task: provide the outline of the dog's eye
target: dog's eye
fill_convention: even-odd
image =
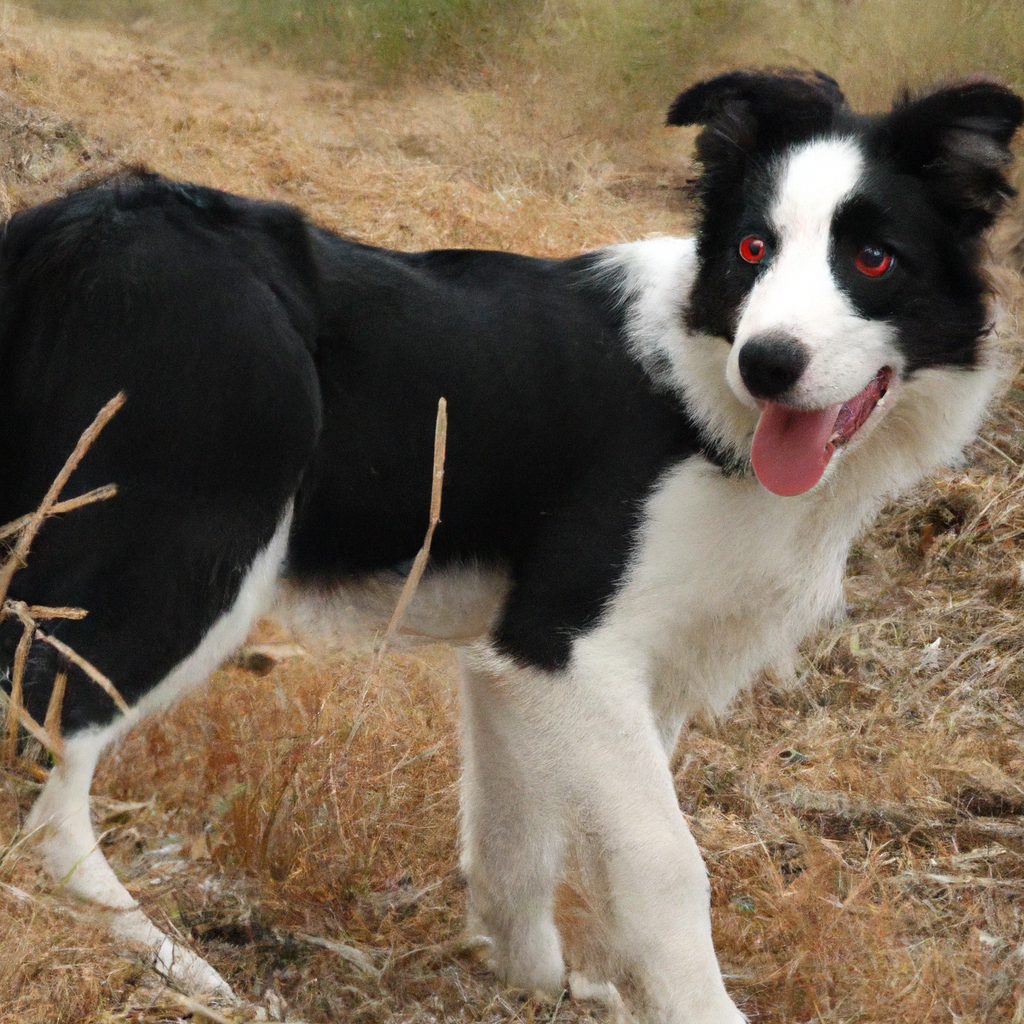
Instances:
[[[854,265],[859,272],[870,277],[879,277],[885,274],[891,267],[894,261],[893,255],[878,245],[869,244],[861,248],[854,259]]]
[[[763,240],[755,236],[748,236],[741,241],[739,247],[739,251],[742,258],[749,263],[757,263],[761,261],[766,252],[766,246]]]

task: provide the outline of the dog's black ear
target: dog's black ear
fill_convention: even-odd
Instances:
[[[844,106],[845,101],[837,82],[820,71],[809,73],[794,69],[730,72],[696,84],[679,94],[668,110],[667,124],[675,126],[699,124],[707,126],[697,141],[698,155],[704,164],[717,160],[729,160],[750,152],[755,145],[769,151],[788,142],[801,140],[826,129],[832,124],[836,111]]]
[[[897,103],[882,123],[885,137],[900,170],[924,181],[936,205],[963,230],[977,234],[989,226],[1008,200],[1016,194],[1004,175],[1012,157],[1009,144],[1024,116],[1024,100],[1005,87],[986,81],[969,81],[917,98],[907,98]]]

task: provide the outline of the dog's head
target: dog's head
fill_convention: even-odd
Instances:
[[[927,367],[973,367],[988,315],[981,267],[981,236],[1014,192],[1005,177],[1011,139],[1024,114],[1022,99],[1000,85],[977,79],[897,102],[888,114],[860,116],[849,109],[837,84],[822,73],[732,72],[694,86],[676,98],[667,116],[670,125],[703,124],[696,149],[703,168],[699,183],[698,269],[686,319],[691,330],[722,337],[732,343],[727,372],[728,384],[740,402],[761,409],[750,456],[759,480],[777,494],[799,494],[819,482],[835,450],[868,433],[882,416],[883,398]]]

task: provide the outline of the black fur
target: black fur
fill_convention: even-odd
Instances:
[[[491,252],[447,251],[407,254],[370,249],[317,230],[314,242],[325,295],[324,321],[318,344],[318,369],[323,391],[324,431],[300,495],[287,572],[297,580],[324,581],[379,571],[411,559],[422,543],[430,497],[434,421],[439,397],[447,398],[449,422],[442,519],[431,547],[434,569],[456,564],[490,564],[510,571],[511,589],[495,634],[504,652],[539,668],[563,666],[573,637],[596,619],[623,569],[640,502],[667,464],[701,451],[702,441],[675,398],[657,391],[623,345],[621,315],[607,289],[587,280],[588,259],[546,260]]]
[[[314,450],[322,418],[313,352],[321,312],[312,249],[305,223],[294,210],[144,176],[123,178],[16,215],[5,227],[0,257],[0,524],[34,510],[83,430],[106,401],[123,389],[129,398],[74,474],[64,497],[116,482],[118,496],[45,523],[25,567],[14,576],[9,596],[33,604],[78,606],[89,610],[85,620],[55,623],[51,631],[109,675],[130,704],[144,694],[197,645],[209,626],[232,602],[249,563],[270,537]],[[67,733],[113,717],[111,699],[75,671],[64,704],[64,729]],[[45,714],[56,658],[50,646],[35,643],[26,675],[25,705],[38,721]],[[9,621],[0,628],[0,667],[8,678],[19,627]]]
[[[413,556],[422,542],[429,506],[433,425],[439,396],[450,403],[443,520],[434,539],[432,567],[489,563],[509,571],[512,587],[496,631],[498,647],[524,662],[553,669],[565,663],[572,637],[595,620],[622,572],[640,502],[666,465],[702,450],[702,440],[675,399],[656,389],[622,344],[621,314],[608,288],[587,282],[588,257],[558,262],[487,252],[393,253],[359,245],[310,226],[293,210],[136,174],[27,211],[9,221],[0,250],[0,524],[33,510],[95,411],[121,389],[129,399],[75,473],[67,496],[113,481],[117,497],[46,523],[9,593],[14,600],[88,608],[85,620],[54,625],[54,633],[110,676],[131,704],[190,652],[236,596],[241,578],[299,488],[287,573],[295,579],[321,582],[396,567]],[[114,704],[74,670],[62,722],[66,733],[111,719]],[[25,682],[25,705],[38,720],[44,715],[58,656],[46,644],[34,644]],[[6,686],[20,628],[10,621],[0,628]]]

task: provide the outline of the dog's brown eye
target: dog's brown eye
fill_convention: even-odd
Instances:
[[[893,264],[894,260],[893,255],[878,245],[865,245],[857,254],[854,260],[855,267],[863,274],[870,277],[879,277],[885,274]]]
[[[745,238],[740,242],[739,251],[742,258],[749,263],[759,263],[764,256],[767,249],[763,240],[755,236],[750,236]]]

